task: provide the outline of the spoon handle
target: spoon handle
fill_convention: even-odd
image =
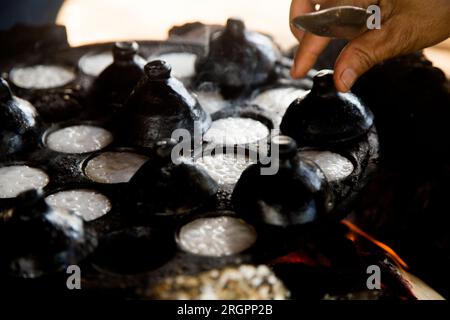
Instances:
[[[301,30],[307,31],[319,36],[326,37],[352,39],[367,31],[367,21],[370,15],[365,9],[353,6],[341,6],[326,9],[304,14],[293,19],[291,22],[295,27]]]

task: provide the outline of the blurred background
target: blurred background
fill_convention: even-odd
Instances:
[[[249,28],[271,34],[281,46],[286,49],[294,45],[295,41],[289,30],[289,12],[290,0],[163,0],[39,0],[16,0],[14,1],[1,1],[0,22],[0,29],[7,29],[19,22],[29,24],[39,24],[55,22],[66,26],[70,45],[75,46],[96,42],[102,42],[116,40],[166,39],[168,30],[174,25],[178,25],[188,22],[200,21],[209,24],[223,24],[228,17],[236,17],[244,19]],[[450,40],[426,50],[426,55],[450,77]]]

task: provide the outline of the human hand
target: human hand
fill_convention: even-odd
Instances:
[[[369,30],[360,36],[351,40],[341,53],[336,62],[334,75],[335,85],[339,91],[344,92],[349,91],[357,79],[376,64],[392,57],[420,50],[438,43],[450,37],[450,0],[430,0],[426,1],[420,0],[292,0],[290,12],[290,20],[304,13],[313,11],[316,4],[320,5],[322,9],[339,5],[352,5],[366,8],[371,5],[380,5],[382,24],[380,30]],[[314,65],[318,57],[327,46],[332,39],[317,36],[307,32],[300,31],[291,25],[291,30],[300,43],[291,73],[294,78],[304,77]]]

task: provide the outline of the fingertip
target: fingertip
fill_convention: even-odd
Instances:
[[[341,72],[337,72],[335,71],[334,79],[336,88],[339,92],[343,92],[344,93],[349,92],[352,88],[358,77],[358,75],[354,69],[350,68],[346,68]]]

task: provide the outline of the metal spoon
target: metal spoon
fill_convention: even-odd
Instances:
[[[338,6],[304,14],[293,19],[291,22],[295,27],[301,30],[307,31],[319,36],[326,37],[352,39],[367,31],[367,21],[370,16],[366,9],[353,6]]]

